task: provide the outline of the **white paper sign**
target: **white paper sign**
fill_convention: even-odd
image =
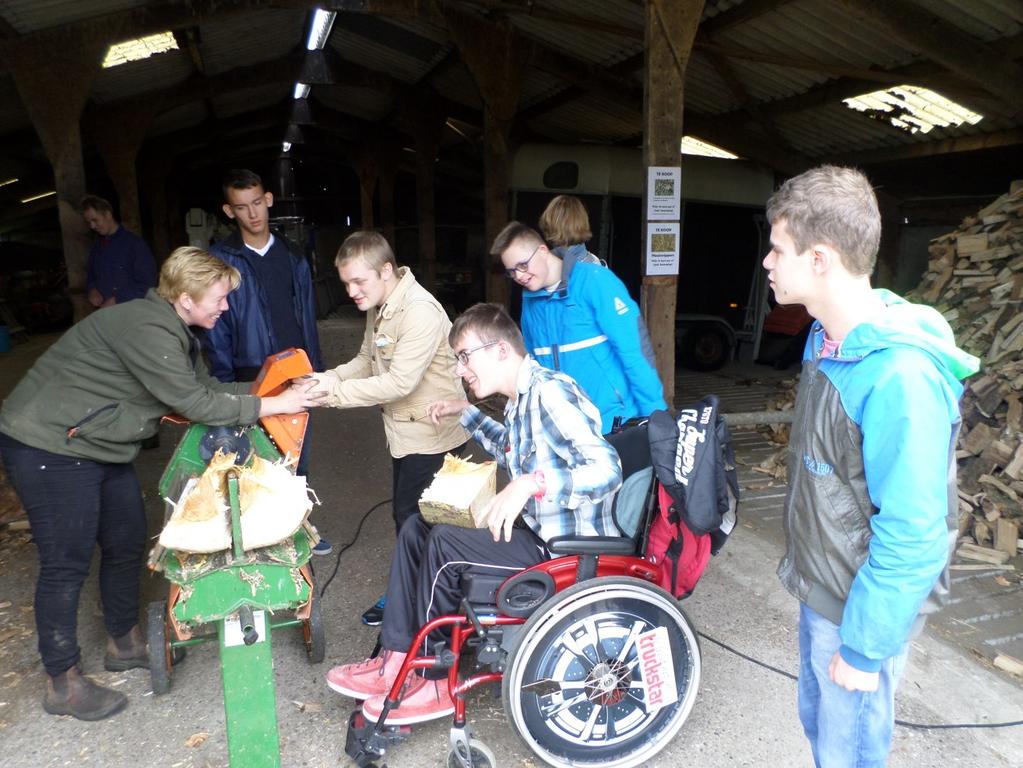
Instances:
[[[669,223],[648,223],[647,230],[646,275],[677,275],[679,271],[680,224],[676,222]]]
[[[647,213],[646,220],[667,221],[679,221],[681,217],[681,195],[682,167],[652,166],[648,168]]]

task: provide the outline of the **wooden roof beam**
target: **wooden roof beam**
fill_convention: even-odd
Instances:
[[[1008,56],[999,53],[990,46],[967,34],[909,0],[838,0],[848,14],[867,23],[879,33],[904,45],[949,69],[1020,110],[1020,96],[1023,92],[1023,68]]]
[[[889,148],[870,150],[840,155],[828,159],[832,161],[858,165],[865,165],[925,157],[930,157],[949,154],[1023,145],[1023,128],[1001,132],[980,134]]]
[[[792,0],[745,0],[726,11],[711,18],[705,18],[700,27],[702,32],[711,37],[720,32],[750,21],[762,15],[775,10],[779,7],[786,4]]]

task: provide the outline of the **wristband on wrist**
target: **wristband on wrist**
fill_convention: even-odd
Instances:
[[[538,500],[543,499],[546,493],[546,484],[543,472],[538,470],[533,473],[533,478],[538,487],[537,493],[534,493],[533,497]]]

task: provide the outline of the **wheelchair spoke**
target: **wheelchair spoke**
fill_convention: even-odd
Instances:
[[[623,662],[636,641],[639,635],[649,627],[645,622],[635,621],[633,623],[628,636],[617,656],[618,661]]]

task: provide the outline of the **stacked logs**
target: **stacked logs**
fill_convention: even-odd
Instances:
[[[1017,554],[1023,493],[1023,267],[1023,181],[1015,181],[1008,192],[963,222],[959,229],[930,241],[928,268],[920,284],[907,298],[935,306],[951,324],[959,346],[982,359],[982,371],[967,381],[961,405],[963,424],[957,451],[959,471],[960,535],[972,539],[960,547],[960,556],[993,564],[1003,564]]]

